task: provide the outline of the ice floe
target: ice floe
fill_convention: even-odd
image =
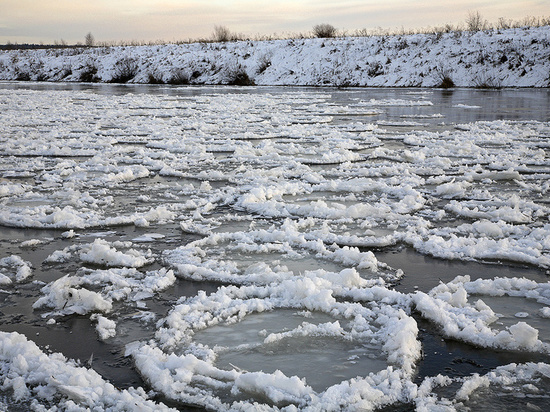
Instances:
[[[328,408],[337,410],[345,397],[347,407],[372,409],[393,399],[405,399],[414,363],[420,356],[417,324],[403,309],[373,300],[368,305],[337,301],[335,291],[366,284],[354,273],[338,277],[319,277],[313,272],[304,277],[289,279],[267,286],[221,287],[217,293],[209,295],[201,293],[196,297],[179,302],[161,324],[154,341],[129,347],[137,367],[152,386],[174,399],[219,409],[246,409],[251,402],[266,402],[273,407],[293,405],[306,409]],[[371,356],[382,357],[386,362],[378,361],[379,370],[375,370],[363,377],[351,376],[349,380],[315,391],[304,377],[287,375],[277,368],[269,373],[261,370],[248,371],[230,363],[221,368],[216,364],[217,359],[230,350],[244,352],[240,361],[255,354],[276,351],[281,342],[292,348],[288,356],[295,357],[294,352],[305,352],[305,356],[316,356],[303,342],[305,338],[309,340],[324,339],[355,343],[357,358],[369,357],[367,347],[371,348]],[[275,318],[282,311],[269,330],[262,329],[244,341],[236,336],[236,343],[226,339],[218,339],[219,344],[204,344],[208,339],[200,336],[201,331],[208,332],[208,328],[244,322],[265,312],[272,313]],[[284,329],[288,310],[312,313],[290,330]],[[311,322],[320,313],[329,315],[329,321],[320,323]],[[387,385],[393,389],[386,393],[378,387]],[[230,392],[236,401],[223,401]],[[331,367],[340,366],[329,361],[327,365]],[[260,320],[261,324],[268,327],[269,323]]]
[[[470,280],[468,276],[458,277],[450,283],[440,285],[433,289],[429,293],[417,292],[413,297],[416,307],[423,315],[437,324],[447,336],[466,341],[484,347],[492,347],[513,350],[524,350],[545,353],[550,351],[550,336],[546,322],[542,322],[538,329],[530,325],[529,320],[523,321],[516,321],[505,327],[500,326],[498,321],[503,315],[495,312],[491,307],[490,296],[514,296],[536,301],[545,305],[550,304],[550,284],[546,283],[541,284],[522,278],[503,278]],[[518,316],[519,311],[514,317],[527,318],[529,314]]]
[[[82,315],[92,312],[102,312],[107,313],[112,310],[114,302],[120,301],[125,302],[137,302],[150,297],[155,293],[167,288],[175,282],[173,271],[164,269],[143,273],[133,268],[123,268],[119,269],[99,270],[84,269],[76,276],[66,275],[47,285],[42,288],[43,296],[34,303],[33,308],[49,308],[55,310],[46,315],[65,315],[74,313]]]
[[[18,283],[23,281],[32,276],[32,268],[30,262],[25,261],[19,256],[15,255],[11,255],[11,256],[0,259],[0,285],[8,285],[14,283]]]
[[[550,354],[550,289],[544,280],[550,266],[549,147],[550,126],[547,119],[470,121],[470,111],[484,116],[483,106],[471,110],[431,89],[387,93],[383,90],[182,88],[159,86],[145,93],[135,86],[94,86],[72,89],[31,90],[0,86],[0,218],[2,309],[22,300],[32,306],[33,322],[53,332],[75,317],[87,323],[102,345],[122,346],[149,388],[180,407],[190,404],[217,410],[368,410],[400,404],[413,405],[419,410],[472,408],[503,390],[511,393],[526,392],[538,406],[547,387],[547,363],[502,366],[465,377],[444,374],[415,378],[422,361],[423,333],[417,325],[420,317],[445,338],[488,351],[531,354],[544,358]],[[56,354],[47,355],[20,334],[1,333],[0,399],[16,400],[25,407],[110,410],[130,404],[158,410],[166,406],[151,401],[145,389],[117,390],[87,368]],[[441,259],[535,272],[532,279],[518,276],[484,278],[483,273],[466,273],[455,279],[443,272],[441,284],[402,294],[395,286],[412,275],[407,261],[393,268],[383,257],[405,248]],[[126,329],[131,322],[149,332],[147,336]],[[41,119],[36,117],[36,107],[44,108]],[[18,315],[4,317],[16,324]]]
[[[34,343],[21,334],[0,332],[1,341],[0,350],[0,369],[3,375],[2,384],[2,390],[11,390],[13,394],[12,404],[18,404],[25,408],[33,410],[43,410],[60,408],[64,410],[86,410],[90,408],[100,410],[121,410],[126,409],[146,411],[171,410],[163,404],[151,401],[145,391],[140,388],[136,389],[120,390],[105,380],[96,372],[89,368],[81,366],[69,360],[59,353],[46,354]]]

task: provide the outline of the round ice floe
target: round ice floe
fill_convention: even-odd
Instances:
[[[525,225],[512,225],[501,220],[494,222],[483,219],[470,224],[465,224],[452,228],[418,229],[411,227],[402,236],[403,240],[411,245],[420,252],[447,259],[512,261],[532,264],[545,268],[550,266],[550,245],[548,239],[550,239],[550,224],[538,227],[532,227]]]
[[[46,258],[46,262],[52,263],[59,262],[65,262],[71,259],[77,258],[84,262],[107,267],[131,267],[138,268],[149,264],[154,261],[153,255],[150,250],[144,251],[140,251],[132,248],[132,242],[109,242],[103,239],[97,238],[92,244],[73,245],[61,250],[54,251],[51,255]],[[118,250],[123,249],[124,251]]]
[[[173,250],[167,251],[163,255],[164,260],[176,270],[178,275],[195,280],[214,280],[237,283],[259,283],[264,284],[298,275],[307,271],[324,270],[336,272],[349,268],[355,269],[365,278],[377,278],[382,275],[392,279],[401,275],[379,261],[371,251],[362,252],[355,247],[332,245],[328,246],[318,239],[312,240],[304,233],[299,230],[299,225],[287,219],[281,226],[272,226],[267,229],[250,230],[246,232],[216,233]]]
[[[464,181],[459,181],[455,182],[453,178],[453,181],[439,185],[436,189],[435,192],[436,195],[443,198],[454,198],[458,197],[459,198],[464,196],[467,190],[471,185],[471,183]]]
[[[19,184],[15,184],[4,183],[0,184],[0,198],[3,197],[12,196],[22,194],[29,190],[29,187]]]
[[[422,194],[411,185],[421,182],[416,178],[397,180],[381,180],[359,177],[350,179],[348,170],[344,170],[342,178],[326,180],[314,185],[304,183],[300,185],[281,182],[276,185],[272,185],[261,187],[254,187],[240,196],[237,200],[236,205],[254,214],[269,217],[312,217],[331,220],[342,219],[374,218],[379,219],[399,219],[424,207],[425,200]]]
[[[446,209],[458,215],[466,217],[491,220],[496,221],[500,220],[511,223],[528,223],[532,220],[533,214],[537,214],[537,210],[547,214],[546,208],[530,201],[523,201],[514,194],[508,199],[500,199],[496,197],[488,201],[463,201],[461,202],[454,200],[447,205]]]
[[[151,253],[144,254],[134,249],[129,249],[124,252],[119,251],[108,242],[102,239],[96,239],[91,245],[83,246],[80,252],[80,259],[85,262],[106,266],[136,267],[141,267],[152,262]]]
[[[477,345],[510,350],[525,350],[535,352],[550,353],[550,324],[544,317],[545,306],[550,302],[550,285],[546,283],[540,284],[526,279],[514,278],[497,278],[490,280],[479,279],[471,282],[468,276],[457,277],[451,282],[437,286],[428,293],[417,292],[412,298],[422,315],[440,326],[445,335]],[[526,319],[519,322],[517,317]]]
[[[364,304],[338,301],[334,292],[348,280],[317,277],[312,274],[308,277],[288,279],[268,286],[223,287],[209,296],[203,293],[181,301],[162,322],[153,342],[132,345],[128,348],[140,372],[156,390],[171,398],[221,410],[249,408],[255,404],[267,409],[291,405],[295,407],[314,410],[318,408],[337,409],[342,405],[352,408],[368,409],[406,397],[415,361],[421,356],[416,322],[401,308],[377,301]]]
[[[97,210],[90,210],[87,208],[76,208],[70,205],[62,207],[48,205],[26,206],[25,207],[15,206],[4,207],[0,212],[0,224],[11,227],[44,228],[76,229],[111,226],[114,225],[126,225],[147,226],[152,222],[165,222],[174,218],[175,214],[163,206],[152,208],[146,212],[124,214],[113,216],[107,216],[109,209],[103,211]]]

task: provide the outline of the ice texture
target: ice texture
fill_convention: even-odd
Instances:
[[[25,261],[19,256],[15,255],[11,255],[11,256],[0,259],[0,285],[7,285],[11,284],[15,282],[18,283],[24,281],[32,275],[32,271],[30,262]]]
[[[549,148],[550,125],[544,113],[539,120],[497,120],[446,122],[456,112],[484,110],[449,101],[444,108],[437,90],[408,90],[392,97],[368,90],[316,89],[157,87],[146,93],[137,86],[66,86],[43,90],[7,83],[0,86],[0,221],[5,252],[0,258],[0,281],[5,306],[13,299],[30,299],[37,321],[52,329],[77,316],[90,323],[102,345],[123,345],[147,387],[123,391],[116,389],[87,366],[80,366],[59,354],[46,354],[21,334],[0,333],[2,395],[37,410],[58,407],[69,410],[168,409],[150,400],[149,388],[179,406],[190,404],[214,410],[369,410],[403,403],[424,410],[451,410],[478,405],[480,393],[498,393],[501,386],[533,395],[546,391],[547,363],[502,366],[489,372],[463,377],[440,375],[414,380],[422,354],[422,334],[417,321],[421,316],[438,335],[489,350],[545,356],[550,355],[550,287],[544,279],[550,267]],[[468,274],[405,294],[394,287],[410,275],[411,267],[386,264],[380,251],[399,252],[404,248],[440,259],[474,262],[497,268],[529,268],[541,275],[536,281],[519,276],[476,278]],[[340,348],[338,355],[322,362],[346,371],[327,384],[283,365],[270,369],[261,363],[246,367],[233,360],[239,356],[280,353],[283,346],[291,348],[288,362],[298,364],[316,344]],[[294,323],[259,328],[250,326],[265,314]],[[132,321],[151,333],[135,337],[124,328]],[[547,29],[512,30],[531,40]],[[184,283],[201,289],[187,296],[179,287]],[[358,371],[349,365],[371,359],[370,367]],[[218,330],[231,331],[219,341],[207,338]],[[149,53],[147,47],[123,51]]]
[[[172,410],[163,404],[151,401],[143,389],[118,390],[92,369],[77,365],[74,361],[68,360],[60,353],[46,354],[34,343],[21,334],[0,332],[0,369],[3,375],[2,384],[2,390],[9,389],[13,391],[13,398],[17,401],[27,400],[27,408],[37,410],[44,410],[51,408],[66,410],[134,410],[147,411]]]
[[[289,279],[266,286],[221,287],[216,293],[209,295],[200,292],[197,297],[181,301],[164,320],[156,335],[155,341],[129,347],[128,352],[134,358],[137,368],[155,389],[183,402],[200,403],[207,407],[225,410],[245,408],[244,404],[222,401],[218,392],[224,389],[253,403],[265,398],[274,406],[293,404],[305,409],[338,408],[346,397],[346,405],[352,409],[371,408],[382,405],[392,398],[406,400],[408,383],[414,369],[413,365],[420,356],[420,344],[417,338],[418,330],[416,323],[404,309],[375,300],[367,304],[339,302],[334,293],[344,280],[331,280],[317,277],[312,273],[303,278]],[[251,314],[277,310],[288,308],[320,312],[345,320],[348,324],[343,328],[338,321],[315,325],[306,322],[291,331],[266,335],[261,345],[270,345],[281,340],[324,336],[379,345],[388,365],[380,370],[344,383],[334,385],[319,393],[297,376],[287,376],[279,370],[269,373],[232,368],[230,371],[216,367],[216,349],[194,341],[193,336],[199,331],[214,325],[240,322]],[[380,386],[388,385],[388,392],[381,391]],[[209,382],[210,388],[204,388],[201,382]]]

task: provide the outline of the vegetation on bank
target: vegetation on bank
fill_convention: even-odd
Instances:
[[[84,36],[84,42],[69,44],[62,39],[54,41],[53,44],[21,44],[9,42],[0,46],[0,50],[71,48],[94,47],[141,46],[148,46],[174,44],[210,43],[244,41],[262,41],[319,38],[335,38],[407,35],[418,34],[438,34],[456,32],[472,32],[492,30],[503,30],[513,28],[550,26],[550,17],[539,17],[529,16],[515,20],[501,17],[495,22],[490,22],[477,11],[470,12],[463,23],[413,29],[406,29],[402,27],[398,29],[386,29],[379,27],[374,29],[340,30],[328,23],[323,23],[315,25],[310,32],[300,33],[290,33],[248,36],[241,33],[234,32],[225,26],[215,25],[210,38],[201,38],[172,41],[159,40],[153,41],[142,41],[138,40],[124,41],[97,41],[90,31]]]
[[[74,47],[66,46],[42,50],[7,50],[0,54],[0,80],[167,84],[282,85],[310,86],[437,87],[443,88],[462,87],[494,88],[507,87],[550,87],[550,26],[545,19],[531,19],[532,25],[514,29],[512,22],[500,22],[500,28],[488,28],[489,24],[477,13],[472,13],[466,21],[468,29],[433,33],[339,37],[335,28],[328,24],[317,25],[309,38],[265,41],[234,41],[239,37],[223,26],[216,26],[211,41],[202,43],[104,47],[99,46],[90,32],[85,37],[86,46]]]

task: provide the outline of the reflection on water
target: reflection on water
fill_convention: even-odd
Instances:
[[[188,86],[112,84],[56,83],[0,82],[0,89],[51,91],[60,90],[81,91],[108,96],[131,94],[159,95],[177,98],[191,98],[211,93],[230,94],[264,94],[269,93],[283,96],[287,93],[302,91],[306,93],[322,91],[331,94],[333,105],[352,105],[359,100],[410,99],[426,98],[434,105],[413,107],[403,106],[390,106],[373,117],[369,113],[370,121],[418,118],[421,122],[435,125],[442,122],[459,124],[480,121],[505,120],[529,120],[546,121],[550,120],[550,91],[546,89],[511,89],[487,90],[456,88],[458,89],[434,89],[380,88],[316,89],[301,87],[249,87],[245,88],[228,86]],[[444,116],[431,119],[423,116],[433,116],[434,113]],[[368,118],[353,120],[368,120]]]

